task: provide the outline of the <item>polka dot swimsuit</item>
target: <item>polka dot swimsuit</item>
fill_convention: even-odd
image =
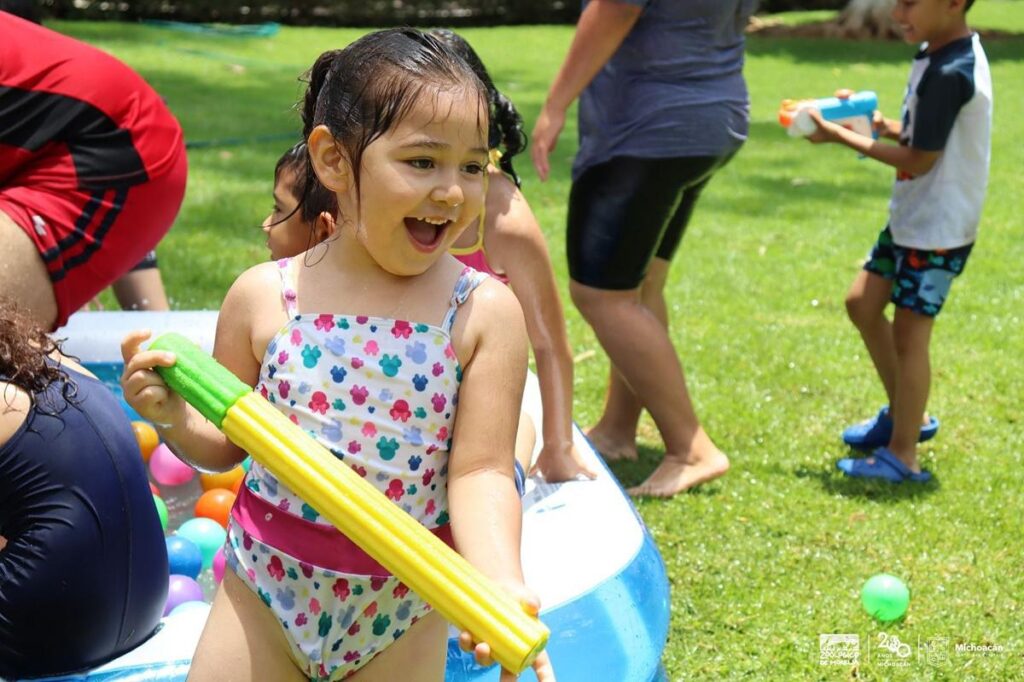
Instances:
[[[462,371],[451,345],[450,331],[458,307],[487,276],[466,267],[456,283],[442,326],[385,318],[348,315],[298,314],[293,259],[278,261],[289,321],[267,347],[256,390],[294,422],[421,523],[442,537],[448,528],[447,463]],[[253,463],[229,523],[228,563],[272,610],[285,630],[293,659],[312,680],[337,680],[352,674],[399,637],[431,608],[356,548],[357,560],[325,558],[325,548],[351,544],[309,505],[258,463]]]

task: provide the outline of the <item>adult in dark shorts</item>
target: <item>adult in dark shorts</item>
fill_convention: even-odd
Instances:
[[[20,303],[46,328],[55,328],[107,286],[116,282],[115,291],[123,305],[156,309],[167,307],[152,250],[173,223],[184,195],[187,164],[181,127],[154,90],[134,71],[102,51],[5,12],[0,14],[0,165],[0,289]]]
[[[9,299],[0,297],[0,678],[11,679],[66,674],[98,666],[136,647],[154,633],[166,602],[168,567],[165,542],[143,462],[131,426],[117,399],[103,384],[59,353],[55,343]]]
[[[643,407],[652,415],[665,443],[665,458],[647,480],[629,491],[637,495],[669,496],[726,473],[730,462],[702,429],[689,397],[681,365],[669,336],[663,291],[670,264],[699,196],[715,172],[728,162],[746,139],[750,106],[743,74],[744,30],[757,0],[586,0],[570,50],[551,88],[533,132],[532,156],[539,175],[545,180],[549,171],[548,157],[562,129],[568,107],[579,96],[579,150],[575,160],[569,206],[567,244],[572,300],[593,328],[613,364],[604,414],[588,435],[606,459],[636,458],[636,428]]]

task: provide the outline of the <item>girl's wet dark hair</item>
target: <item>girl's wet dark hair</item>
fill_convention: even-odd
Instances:
[[[302,106],[303,136],[306,140],[316,126],[325,125],[341,147],[353,170],[355,188],[358,188],[362,154],[371,143],[401,122],[423,95],[436,94],[437,90],[466,88],[477,93],[484,114],[480,121],[481,130],[487,129],[487,91],[483,83],[465,62],[441,41],[416,29],[398,28],[379,31],[366,35],[344,48],[323,53],[307,74],[308,85]],[[300,202],[305,220],[312,190],[319,183],[307,154],[305,186]]]
[[[47,362],[46,357],[55,350],[60,351],[59,343],[51,337],[12,299],[0,295],[0,378],[38,397],[54,382],[64,382],[61,391],[66,402],[73,402],[77,392],[76,386],[59,364]],[[41,410],[52,415],[60,411],[54,408],[51,412],[45,405],[36,405]],[[0,404],[0,409],[4,409],[4,405]]]
[[[301,216],[304,222],[311,225],[322,212],[327,212],[336,218],[338,213],[337,196],[317,181],[310,185],[306,171],[308,162],[308,151],[306,141],[301,141],[293,146],[280,157],[275,167],[274,176],[276,182],[284,171],[292,173],[295,183],[288,188],[294,198],[301,202],[292,213],[277,222],[284,222],[296,211],[302,210]]]
[[[478,55],[466,40],[456,33],[447,29],[434,29],[428,33],[436,37],[446,44],[468,64],[487,89],[490,106],[490,122],[488,143],[489,149],[499,149],[502,153],[499,163],[501,169],[511,177],[517,186],[521,186],[521,182],[512,165],[512,158],[527,148],[527,137],[523,129],[523,119],[511,101],[497,89]]]

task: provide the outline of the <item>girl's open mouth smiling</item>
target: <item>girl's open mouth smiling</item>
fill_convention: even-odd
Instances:
[[[431,252],[441,243],[444,233],[452,221],[439,218],[418,218],[408,217],[404,219],[407,231],[415,247],[422,251]]]

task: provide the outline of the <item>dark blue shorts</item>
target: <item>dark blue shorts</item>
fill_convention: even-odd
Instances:
[[[924,250],[904,247],[894,244],[890,228],[886,226],[882,231],[864,266],[865,270],[893,281],[891,299],[895,305],[929,317],[936,317],[947,298],[953,279],[963,271],[974,244],[950,249]]]

